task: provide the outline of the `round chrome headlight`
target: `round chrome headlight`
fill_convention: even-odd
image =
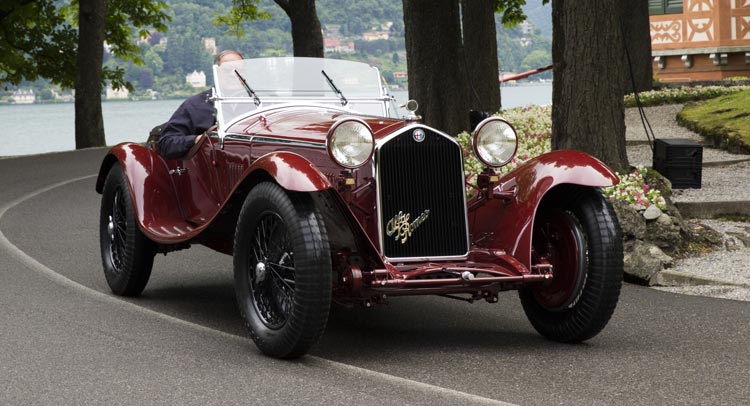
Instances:
[[[369,126],[363,121],[355,119],[345,119],[334,124],[329,131],[327,139],[327,147],[330,155],[335,162],[343,167],[353,169],[361,166],[369,160],[373,152],[374,146],[374,141],[372,132]]]
[[[473,148],[476,155],[481,162],[490,167],[500,167],[505,165],[510,162],[516,152],[518,141],[515,129],[503,119],[496,117],[491,117],[484,120],[477,126],[472,139]]]

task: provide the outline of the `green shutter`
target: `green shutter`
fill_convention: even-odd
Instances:
[[[649,0],[649,15],[675,14],[679,14],[683,13],[683,0]]]
[[[649,0],[649,14],[652,15],[659,15],[664,14],[664,0]]]
[[[665,5],[665,14],[678,14],[683,13],[683,0],[666,0],[664,1]]]

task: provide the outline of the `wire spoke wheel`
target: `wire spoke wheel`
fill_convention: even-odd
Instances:
[[[277,329],[284,325],[292,312],[294,304],[294,298],[295,274],[292,249],[286,225],[277,213],[267,212],[262,215],[254,234],[252,249],[254,253],[255,263],[248,266],[248,270],[251,274],[249,278],[249,287],[253,296],[255,309],[263,322],[271,329]]]
[[[111,214],[108,217],[108,231],[110,242],[109,250],[110,259],[112,263],[114,272],[118,274],[122,272],[123,262],[125,255],[125,250],[127,227],[127,221],[125,215],[126,212],[122,195],[122,191],[118,188],[115,193],[112,204]]]
[[[110,288],[114,294],[125,296],[137,296],[143,291],[150,277],[155,253],[155,244],[144,235],[138,227],[134,208],[132,202],[128,182],[120,165],[116,163],[111,169],[106,179],[102,193],[102,199],[100,215],[100,247],[104,274]]]
[[[261,183],[253,188],[246,198],[240,212],[235,233],[234,258],[235,291],[238,305],[249,335],[261,351],[270,356],[281,358],[294,358],[305,354],[320,338],[327,322],[332,292],[332,276],[331,255],[324,223],[310,197],[304,194],[287,192],[274,183]]]

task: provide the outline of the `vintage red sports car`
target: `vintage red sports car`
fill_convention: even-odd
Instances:
[[[474,153],[486,167],[468,200],[461,147],[452,136],[421,124],[413,110],[405,117],[396,117],[398,111],[377,69],[359,62],[309,58],[264,58],[225,63],[214,67],[214,98],[218,125],[192,155],[180,160],[164,160],[154,144],[123,143],[112,148],[103,161],[95,189],[103,195],[100,222],[101,251],[105,277],[115,295],[139,296],[149,279],[155,254],[177,251],[198,243],[233,256],[236,299],[250,336],[264,353],[281,359],[302,356],[316,343],[324,331],[332,302],[370,306],[386,302],[390,296],[437,295],[466,300],[496,302],[500,291],[517,289],[530,323],[544,336],[560,342],[579,342],[595,336],[606,326],[616,306],[622,281],[622,236],[614,211],[599,188],[616,184],[619,178],[599,160],[577,151],[557,151],[540,156],[501,176],[494,171],[512,160],[517,148],[517,134],[511,124],[496,116],[484,120],[472,131]]]

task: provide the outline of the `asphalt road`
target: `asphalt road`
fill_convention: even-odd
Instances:
[[[750,303],[672,294],[626,284],[613,319],[600,335],[581,345],[563,345],[541,339],[527,321],[514,292],[503,293],[498,304],[470,304],[441,298],[423,297],[393,299],[390,305],[371,309],[334,309],[325,335],[309,356],[297,361],[278,361],[262,356],[244,335],[233,298],[231,258],[201,247],[157,257],[150,283],[141,298],[126,301],[110,294],[101,270],[98,243],[99,196],[94,190],[94,176],[105,153],[102,149],[0,160],[0,404],[18,405],[155,404],[383,404],[477,404],[503,402],[526,405],[573,404],[747,404],[750,396],[747,378],[750,368]]]

